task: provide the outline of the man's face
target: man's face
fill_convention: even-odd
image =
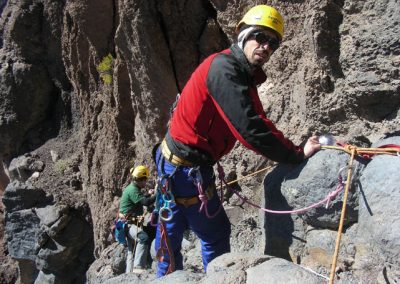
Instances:
[[[270,57],[273,53],[279,46],[279,40],[277,36],[273,31],[265,29],[261,29],[254,32],[250,35],[245,43],[244,49],[244,53],[251,66],[260,67],[268,61]]]
[[[145,178],[137,180],[136,181],[137,186],[141,189],[145,188],[145,187],[147,183],[147,179]]]

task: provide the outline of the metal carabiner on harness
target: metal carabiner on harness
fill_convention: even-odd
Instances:
[[[173,217],[173,213],[170,207],[170,201],[165,201],[164,206],[159,209],[159,218],[164,221],[166,222],[170,221]],[[164,213],[166,212],[167,216],[165,217],[164,218]]]
[[[173,194],[169,191],[167,191],[163,193],[162,196],[163,201],[166,203],[168,202],[169,204],[170,202],[174,203],[175,201]]]
[[[156,211],[157,211],[159,215],[159,219],[163,221],[170,221],[173,217],[173,213],[170,207],[170,203],[175,203],[174,195],[172,193],[170,189],[169,181],[171,176],[167,174],[163,174],[159,179],[158,181],[157,188]]]
[[[189,170],[188,174],[193,180],[196,185],[199,184],[197,183],[203,184],[203,179],[201,174],[200,167],[198,166],[196,167],[194,167]]]

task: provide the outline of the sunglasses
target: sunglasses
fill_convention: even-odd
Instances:
[[[263,45],[268,44],[269,47],[274,51],[278,49],[280,45],[280,41],[277,39],[269,36],[262,32],[256,32],[252,34],[252,36],[256,41],[258,44]]]

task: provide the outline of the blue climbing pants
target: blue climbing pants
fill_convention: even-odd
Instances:
[[[175,270],[183,270],[183,260],[181,252],[181,245],[183,238],[184,231],[188,229],[192,230],[201,240],[202,258],[205,272],[206,271],[208,263],[218,256],[230,251],[230,237],[231,229],[229,220],[223,208],[214,218],[208,218],[204,211],[198,212],[202,202],[197,203],[188,207],[170,202],[170,209],[172,210],[173,216],[170,221],[165,221],[165,225],[167,233],[173,253],[175,266]],[[189,174],[191,167],[185,167],[181,166],[177,168],[162,157],[159,150],[157,150],[156,157],[158,176],[161,177],[166,174],[173,174],[170,180],[172,194],[176,197],[193,197],[199,194],[193,179]],[[203,166],[198,169],[201,171],[204,191],[210,184],[215,182],[215,178],[212,166]],[[157,277],[164,276],[167,272],[170,261],[170,257],[168,253],[164,253],[164,260],[158,262],[157,273]],[[217,193],[215,192],[212,198],[208,201],[207,206],[209,214],[212,215],[220,208],[220,201]],[[161,240],[160,224],[158,224],[157,229],[155,245],[156,251],[160,248]]]

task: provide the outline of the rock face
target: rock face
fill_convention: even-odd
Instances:
[[[10,256],[19,262],[20,279],[21,283],[31,283],[32,279],[36,279],[36,283],[83,283],[88,266],[93,260],[93,240],[91,227],[82,216],[83,209],[77,205],[73,207],[69,206],[53,205],[53,198],[40,189],[14,181],[8,185],[3,198],[3,202],[6,207],[5,230],[7,238],[8,250]]]
[[[356,257],[356,262],[357,268],[361,271],[368,270],[371,274],[364,274],[360,273],[362,279],[368,279],[369,275],[379,273],[387,273],[390,279],[400,279],[399,263],[400,257],[400,235],[399,228],[400,222],[398,216],[398,201],[400,197],[398,186],[400,179],[397,173],[400,168],[400,161],[399,157],[387,156],[380,156],[373,159],[364,170],[360,179],[363,191],[363,198],[360,198],[359,216],[360,220],[357,230],[358,239],[356,248],[357,252]],[[384,140],[377,144],[400,144],[400,137],[393,137]]]
[[[261,1],[198,0],[184,1],[125,1],[67,0],[61,1],[39,0],[0,0],[0,157],[13,176],[12,158],[21,157],[24,161],[33,151],[38,154],[43,163],[18,165],[22,172],[18,173],[24,180],[21,188],[35,188],[54,198],[52,205],[58,207],[66,204],[78,215],[89,220],[70,230],[85,231],[90,229],[97,255],[106,248],[109,223],[114,216],[121,190],[127,182],[131,164],[147,163],[153,168],[151,158],[151,147],[163,138],[169,116],[169,108],[196,66],[209,54],[227,47],[235,40],[234,27],[246,10]],[[274,0],[267,2],[282,12],[286,24],[284,41],[265,67],[269,79],[258,89],[268,117],[289,137],[299,143],[312,133],[330,132],[344,140],[370,145],[389,132],[397,131],[400,120],[400,75],[400,32],[398,28],[400,11],[397,0],[317,0],[288,2]],[[244,175],[266,164],[265,159],[249,152],[239,146],[223,161],[227,169]],[[328,216],[317,210],[300,218],[314,226],[335,226],[340,202],[335,201]],[[37,224],[37,215],[29,212],[34,205],[20,204],[21,210],[5,212],[16,218],[25,214]],[[43,262],[39,278],[51,283],[57,275],[58,268],[46,270]],[[331,189],[337,180],[313,176],[311,170],[309,177],[324,183],[325,187]],[[51,161],[48,153],[56,148],[61,158],[58,162]],[[356,222],[356,212],[350,212],[347,224]],[[299,206],[311,200],[294,198]],[[285,185],[288,189],[292,187],[289,181]],[[75,258],[77,250],[70,254]],[[13,182],[20,177],[12,176]]]
[[[396,210],[400,196],[397,190],[400,180],[395,173],[399,170],[399,157],[395,155],[377,155],[371,160],[362,159],[353,162],[353,173],[347,201],[346,214],[338,264],[339,269],[339,278],[346,278],[347,271],[352,271],[353,275],[347,280],[351,282],[368,281],[378,283],[382,273],[386,273],[391,281],[398,279],[400,272],[398,268],[399,250],[399,233],[397,229],[399,221]],[[298,216],[292,215],[279,215],[266,213],[264,217],[266,244],[265,253],[281,257],[314,269],[326,275],[330,270],[334,248],[336,235],[339,225],[344,194],[343,189],[330,204],[327,209],[324,205],[307,211]],[[289,168],[279,167],[266,176],[264,183],[266,204],[267,208],[278,210],[290,210],[304,208],[325,198],[337,183],[338,168],[348,164],[342,153],[334,153],[330,150],[325,150],[316,154],[304,164],[293,169]],[[381,140],[375,145],[400,144],[399,136]]]

